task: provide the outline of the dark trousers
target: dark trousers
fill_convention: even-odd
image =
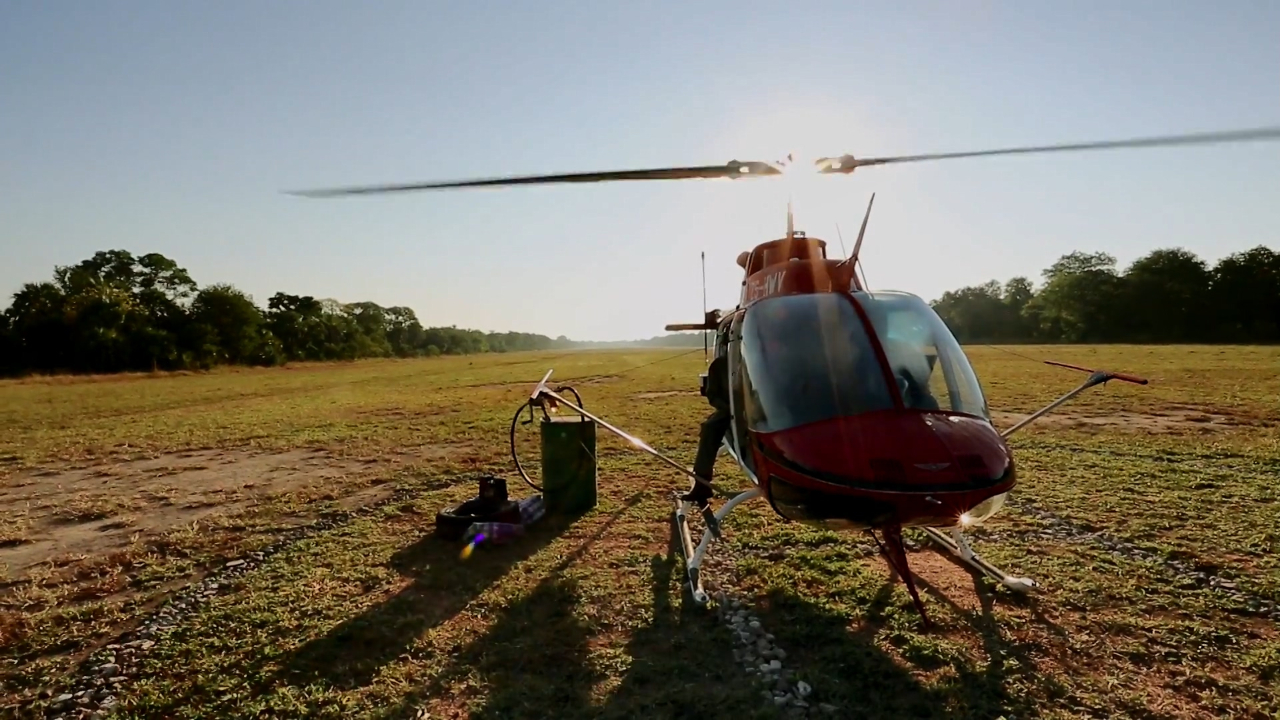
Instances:
[[[699,443],[693,469],[695,474],[709,481],[711,480],[714,466],[723,437],[730,427],[732,416],[727,407],[718,407],[701,423]]]

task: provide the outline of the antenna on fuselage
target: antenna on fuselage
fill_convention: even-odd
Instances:
[[[702,275],[703,307],[704,319],[707,315],[707,301],[706,284],[705,261],[705,251],[701,251]],[[704,364],[708,361],[709,350],[708,347],[708,332],[705,328],[703,331],[704,341]]]
[[[851,257],[852,260],[856,262],[863,242],[875,196],[874,192],[871,197],[859,231]]]
[[[865,235],[869,219],[874,202],[875,194],[874,192],[871,197],[852,252],[844,262],[854,264],[854,271],[857,272],[862,264],[859,258],[860,251]],[[865,276],[865,270],[863,266],[862,271],[862,281],[864,288],[868,287]],[[837,224],[837,231],[839,234],[839,229]],[[841,237],[841,242],[843,247],[843,242]]]
[[[794,222],[792,205],[792,201],[789,197],[787,207],[787,240],[790,241],[794,239]]]

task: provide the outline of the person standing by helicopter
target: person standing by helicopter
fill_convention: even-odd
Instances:
[[[705,508],[713,495],[712,480],[714,466],[723,437],[730,427],[732,417],[730,409],[726,354],[717,354],[708,367],[705,395],[713,408],[712,413],[701,423],[698,448],[692,470],[694,475],[706,482],[694,481],[691,490],[680,498]]]

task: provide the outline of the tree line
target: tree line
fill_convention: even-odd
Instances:
[[[410,307],[345,302],[276,292],[262,309],[246,294],[228,283],[199,287],[184,268],[163,254],[109,250],[70,266],[55,267],[52,280],[22,285],[0,317],[0,373],[137,371],[205,369],[221,364],[274,365],[292,361],[328,361],[375,357],[409,357],[613,346],[695,346],[703,344],[701,333],[676,334],[623,343],[582,343],[530,333],[491,333],[454,327],[423,327]],[[1105,253],[1070,252],[1042,272],[1043,282],[1038,289],[1026,276],[948,291],[931,304],[962,343],[1108,343],[1280,342],[1280,254],[1261,246],[1223,258],[1214,267],[1182,248],[1155,250],[1120,272],[1113,257]]]
[[[408,357],[551,349],[572,345],[567,339],[519,332],[491,333],[453,327],[423,327],[410,307],[382,307],[372,302],[340,303],[333,300],[276,292],[262,309],[248,295],[228,283],[199,287],[187,271],[170,258],[156,252],[137,256],[125,250],[101,251],[75,265],[55,267],[52,280],[25,284],[12,297],[11,305],[0,315],[0,373],[15,374],[34,372],[111,372],[204,369],[222,364],[275,365],[291,361],[328,361],[375,357]]]
[[[1280,342],[1280,255],[1263,245],[1225,257],[1213,266],[1183,248],[1155,250],[1119,271],[1114,257],[1105,253],[1072,252],[1042,272],[1043,283],[1037,289],[1027,277],[1015,277],[1002,284],[996,280],[947,292],[931,304],[962,343],[1215,343],[1266,344]]]

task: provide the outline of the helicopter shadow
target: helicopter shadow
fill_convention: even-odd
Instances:
[[[923,684],[903,663],[883,649],[877,639],[878,629],[887,622],[889,608],[896,604],[894,582],[884,582],[862,610],[864,621],[857,629],[850,629],[848,618],[788,590],[773,590],[766,594],[757,605],[755,613],[775,636],[779,646],[788,650],[786,666],[800,669],[799,678],[814,688],[809,703],[835,709],[830,716],[843,718],[932,717],[960,717],[949,694]]]
[[[688,593],[678,531],[673,520],[665,556],[656,554],[650,558],[653,621],[632,633],[626,652],[633,659],[629,670],[605,703],[596,709],[592,717],[607,718],[660,718],[753,717],[759,713],[762,701],[741,668],[733,660],[727,633],[718,623],[714,614],[694,605]]]
[[[1023,685],[1041,685],[1053,696],[1064,691],[1055,680],[1045,677],[1037,671],[1032,654],[1036,644],[1017,641],[1004,632],[994,612],[997,594],[980,573],[970,568],[956,565],[970,574],[973,582],[972,590],[979,603],[977,610],[962,607],[931,582],[917,575],[916,582],[921,591],[941,603],[954,616],[979,635],[986,660],[985,666],[980,671],[970,664],[952,663],[956,678],[950,683],[948,694],[963,707],[969,717],[996,717],[1014,715],[1018,717],[1035,717],[1039,714],[1035,706],[1009,693],[1008,688],[1011,683]],[[1020,598],[1014,602],[1019,606],[1030,606],[1033,621],[1055,633],[1064,633],[1061,628],[1044,618],[1035,607],[1034,599]]]
[[[532,556],[561,535],[578,518],[548,515],[513,542],[503,545],[479,546],[466,562],[459,561],[460,544],[428,535],[395,553],[388,564],[411,582],[389,599],[338,625],[324,636],[308,642],[293,653],[279,673],[278,681],[299,686],[319,682],[342,690],[367,686],[380,669],[401,655],[425,632],[448,621],[499,579],[514,565]]]
[[[652,619],[629,633],[625,647],[610,645],[607,629],[626,622],[605,620],[605,633],[584,603],[599,602],[598,589],[583,588],[564,571],[613,525],[621,509],[558,563],[535,587],[507,607],[483,636],[454,651],[441,672],[377,715],[381,718],[418,718],[438,710],[423,706],[447,698],[446,716],[475,718],[670,718],[735,717],[741,720],[778,713],[762,696],[767,690],[734,661],[732,634],[710,612],[694,606],[684,591],[683,556],[672,524],[665,554],[653,553],[649,563]],[[1037,717],[1036,707],[1007,690],[1011,684],[1040,683],[1028,650],[1005,636],[994,613],[995,593],[974,577],[974,590],[982,602],[979,610],[961,608],[934,584],[916,576],[922,590],[945,605],[949,615],[962,621],[961,629],[950,619],[938,634],[911,632],[897,589],[901,583],[892,574],[858,604],[856,625],[848,614],[788,589],[776,589],[757,598],[755,612],[789,654],[786,664],[815,689],[809,704],[835,706],[829,717]],[[626,662],[628,667],[614,686],[602,663]],[[981,637],[980,646],[956,653],[956,641],[972,646],[971,626]]]
[[[377,716],[386,720],[422,717],[422,703],[430,698],[453,697],[455,706],[465,703],[466,686],[477,678],[484,687],[483,700],[460,715],[474,720],[493,718],[655,718],[758,717],[762,702],[732,659],[725,632],[711,614],[689,603],[672,600],[683,579],[683,564],[673,526],[672,540],[664,554],[650,557],[652,621],[632,633],[625,647],[605,653],[612,660],[620,652],[631,660],[622,681],[605,698],[593,697],[608,675],[599,669],[601,642],[597,629],[587,626],[578,611],[586,600],[577,583],[562,572],[585,551],[587,542],[574,551],[532,591],[510,606],[482,638],[455,654],[451,665],[430,683],[406,695],[399,704]]]
[[[920,592],[946,608],[945,618],[932,611],[933,629],[920,631],[916,615],[902,606],[902,582],[888,561],[883,562],[889,574],[870,597],[857,603],[856,618],[788,589],[774,589],[761,597],[757,614],[789,654],[787,664],[801,669],[801,678],[815,687],[812,703],[835,706],[835,716],[843,718],[879,717],[1030,718],[1041,715],[1033,700],[1010,691],[1010,687],[1039,686],[1050,697],[1063,691],[1053,679],[1041,677],[1032,655],[1035,644],[1018,642],[1007,635],[995,614],[996,592],[976,570],[957,564],[972,580],[972,591],[980,602],[975,610],[959,605],[936,583],[912,572]],[[1027,601],[1019,597],[1014,603],[1023,607]],[[927,686],[919,677],[932,678]],[[973,644],[975,632],[981,647]]]

